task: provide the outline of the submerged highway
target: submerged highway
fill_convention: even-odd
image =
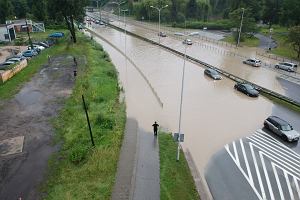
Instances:
[[[287,144],[263,128],[263,121],[270,115],[277,115],[292,123],[295,129],[300,131],[300,114],[275,103],[262,96],[255,98],[251,98],[232,89],[235,82],[224,77],[219,81],[215,81],[205,76],[203,66],[187,61],[186,66],[183,99],[182,122],[182,131],[185,135],[185,140],[182,146],[184,151],[189,152],[201,177],[207,184],[214,199],[299,199],[300,161],[300,147],[297,143]],[[96,33],[95,38],[109,54],[119,73],[120,81],[125,91],[128,116],[135,118],[143,129],[150,130],[152,122],[156,120],[162,125],[163,129],[172,132],[178,132],[178,125],[181,81],[183,66],[183,59],[159,47],[130,36],[125,37],[124,33],[108,27],[93,25],[92,31]],[[281,74],[276,71],[265,68],[255,68],[241,64],[242,58],[218,53],[214,49],[204,48],[200,45],[193,45],[187,48],[187,53],[198,58],[229,71],[234,74],[285,95],[289,94],[298,97],[300,92],[299,85],[287,80],[282,84],[280,80]],[[162,43],[183,52],[185,48],[181,41],[175,38],[168,37],[162,39]],[[136,31],[151,39],[157,39],[156,33],[133,25],[129,25],[125,28]],[[174,151],[174,160],[177,155]],[[117,26],[120,22],[114,22]]]

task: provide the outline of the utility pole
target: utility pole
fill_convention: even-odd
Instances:
[[[239,31],[238,39],[236,47],[238,47],[239,46],[241,34],[243,21],[244,12],[244,8],[242,8],[242,14],[240,26]]]

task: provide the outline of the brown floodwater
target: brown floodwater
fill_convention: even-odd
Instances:
[[[203,173],[205,166],[212,155],[219,150],[226,144],[236,139],[250,135],[256,130],[262,127],[262,123],[265,118],[272,113],[273,104],[268,100],[263,97],[255,98],[251,98],[238,92],[233,89],[234,82],[228,79],[224,78],[220,81],[214,81],[203,75],[204,67],[186,61],[182,116],[182,131],[185,135],[185,141],[182,145],[185,150],[188,149],[192,156],[200,173]],[[126,55],[131,59],[135,66],[127,60],[126,65],[124,56],[118,51],[107,43],[97,39],[108,53],[119,72],[121,82],[125,89],[128,116],[136,118],[140,127],[146,130],[151,130],[153,121],[157,120],[165,130],[172,132],[178,132],[178,122],[180,99],[180,94],[183,63],[183,59],[156,46],[147,43],[127,35],[126,44]],[[97,32],[115,46],[124,52],[125,46],[124,34],[109,28],[98,28]],[[163,108],[155,96],[156,92],[163,104]],[[136,66],[146,77],[148,82],[142,77]],[[186,50],[189,54],[194,49],[190,47]],[[184,46],[178,44],[178,48],[183,50]],[[176,152],[174,152],[174,160],[176,157]],[[154,88],[155,93],[151,89],[150,87]]]

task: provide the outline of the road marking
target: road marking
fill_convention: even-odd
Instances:
[[[243,156],[245,159],[244,158],[246,165],[246,167],[248,174],[250,182],[254,185],[253,179],[249,165],[249,163],[245,152],[244,145],[242,139],[240,139],[240,142],[242,150]]]
[[[291,200],[294,200],[295,199],[293,193],[290,182],[288,176],[287,172],[285,170],[284,173],[285,179],[288,187],[289,195],[290,193]]]
[[[265,176],[266,182],[267,180],[267,185],[270,193],[271,199],[271,200],[275,200],[274,194],[272,188],[268,174],[264,160],[262,152],[260,150],[259,154],[262,164]]]
[[[273,170],[277,184],[281,199],[284,200],[283,191],[282,190],[281,183],[280,183],[276,168],[275,169],[275,165],[276,164],[272,163],[271,162]]]
[[[256,173],[257,174],[260,187],[262,195],[262,198],[265,199],[266,199],[266,197],[263,184],[262,181],[259,169],[258,168],[256,157],[253,149],[253,145],[254,144],[250,143],[250,147],[252,156],[254,162]]]
[[[289,200],[300,199],[300,190],[299,186],[300,178],[300,173],[299,163],[300,165],[299,155],[274,138],[265,133],[261,130],[257,130],[254,135],[243,139],[239,139],[239,142],[233,142],[224,146],[226,150],[259,199],[268,200],[278,200],[276,199]],[[274,174],[275,180],[270,178],[270,173]],[[279,171],[282,172],[282,180],[279,176]],[[248,146],[250,150],[246,151],[245,146]],[[257,177],[252,175],[253,170]],[[241,166],[242,161],[246,165]],[[260,155],[258,159],[256,155]],[[287,191],[283,191],[284,187]],[[287,197],[284,195],[290,195]],[[251,167],[250,163],[253,164]],[[275,192],[276,190],[280,193]]]

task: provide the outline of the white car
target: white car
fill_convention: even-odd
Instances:
[[[33,44],[34,49],[39,49],[41,51],[45,49],[45,47],[35,44]],[[30,44],[28,47],[28,50],[32,49],[31,48]]]
[[[276,70],[277,69],[280,69],[291,72],[295,72],[295,68],[298,66],[296,64],[287,62],[282,62],[275,65]]]
[[[243,61],[244,64],[246,64],[256,67],[260,67],[261,65],[261,61],[257,59],[253,58],[255,59],[248,59]]]
[[[183,44],[192,45],[192,41],[189,39],[185,39],[183,42]]]

